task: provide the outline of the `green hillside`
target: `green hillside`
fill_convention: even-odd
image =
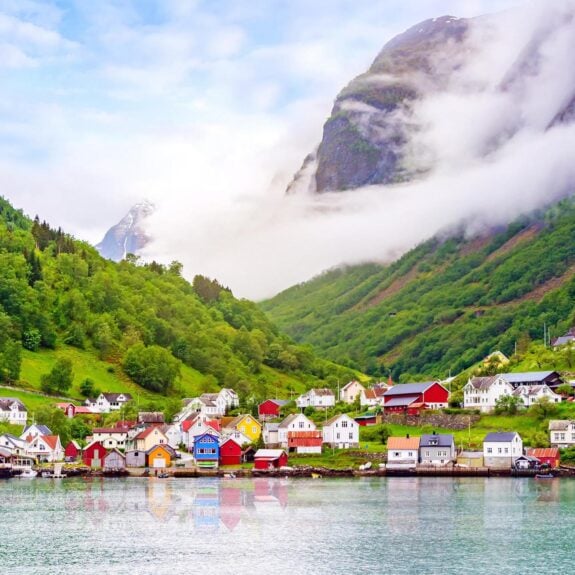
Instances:
[[[154,262],[143,265],[134,257],[119,264],[103,259],[94,248],[37,219],[32,221],[0,197],[0,386],[0,395],[14,395],[13,388],[78,399],[95,391],[126,391],[145,399],[179,398],[217,390],[223,386],[236,388],[242,399],[260,399],[271,393],[286,397],[315,385],[336,385],[338,381],[357,376],[353,371],[316,357],[309,347],[294,344],[290,338],[281,334],[253,302],[236,299],[229,289],[203,276],[196,276],[192,284],[183,279],[178,261],[166,266]],[[55,401],[38,395],[35,402]]]
[[[326,357],[374,375],[386,375],[390,370],[395,378],[406,380],[427,377],[442,377],[462,371],[497,349],[509,355],[514,353],[516,345],[528,347],[529,340],[543,340],[544,327],[555,337],[567,330],[575,320],[575,206],[573,200],[564,200],[550,209],[514,223],[504,230],[481,238],[466,239],[461,235],[445,240],[434,239],[418,246],[391,265],[366,264],[329,271],[306,283],[292,287],[260,305],[275,323],[299,342],[311,344]]]

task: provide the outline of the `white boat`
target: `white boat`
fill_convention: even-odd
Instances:
[[[29,478],[34,478],[38,476],[38,472],[32,469],[24,469],[20,474],[15,476],[16,477],[24,479]]]

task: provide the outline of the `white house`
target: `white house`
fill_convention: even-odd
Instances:
[[[355,401],[356,397],[362,393],[366,389],[363,385],[357,381],[349,381],[340,391],[340,401],[351,404]]]
[[[126,429],[118,428],[94,428],[92,435],[92,442],[96,441],[101,443],[106,449],[125,449],[128,437],[128,432]]]
[[[131,394],[127,393],[102,393],[95,399],[87,399],[84,404],[96,413],[109,413],[112,411],[118,411],[128,402],[132,400]]]
[[[359,446],[359,424],[346,414],[341,414],[333,417],[326,422],[323,427],[323,442],[333,447],[341,449],[345,449]]]
[[[550,442],[552,446],[562,448],[569,447],[575,445],[575,421],[571,420],[550,420],[548,426],[550,437]]]
[[[388,384],[380,383],[375,385],[370,388],[366,389],[361,393],[360,400],[360,405],[363,407],[370,407],[383,406],[384,402],[384,394],[390,387]]]
[[[464,408],[469,409],[478,409],[482,412],[491,412],[496,406],[496,402],[505,395],[512,395],[514,390],[512,385],[499,376],[490,376],[488,377],[474,377],[470,379],[463,389],[464,395]]]
[[[5,434],[0,435],[0,447],[2,447],[10,450],[13,455],[22,455],[26,454],[26,441],[18,437],[8,433],[3,433]]]
[[[175,423],[166,426],[164,432],[168,440],[169,445],[176,450],[182,442],[183,438],[182,431],[182,427],[181,423]]]
[[[220,438],[221,434],[219,427],[216,422],[206,418],[200,414],[195,417],[189,418],[182,422],[182,443],[184,443],[191,452],[194,444],[194,438],[208,432]]]
[[[8,397],[0,398],[0,421],[5,421],[11,424],[25,425],[27,418],[27,410],[23,403],[18,399]]]
[[[265,447],[273,447],[279,445],[279,423],[269,423],[265,422],[263,426],[262,435]]]
[[[407,436],[405,437],[389,437],[387,443],[387,462],[386,467],[390,469],[409,469],[416,468],[419,458],[419,452],[420,438]]]
[[[238,445],[243,446],[251,444],[254,441],[245,435],[240,431],[236,429],[230,428],[223,428],[222,431],[222,439],[227,439],[232,438]]]
[[[511,468],[516,458],[523,455],[523,443],[520,435],[516,432],[494,432],[489,434],[484,438],[483,447],[484,463],[486,467],[501,468]]]
[[[316,427],[315,423],[302,413],[298,414],[292,414],[286,417],[283,421],[279,423],[278,430],[278,442],[282,448],[287,449],[289,445],[288,438],[288,433],[296,431],[315,431]]]
[[[331,407],[335,405],[335,394],[329,389],[324,388],[322,389],[312,389],[306,393],[299,396],[296,401],[297,407],[302,408],[308,407],[323,408]]]
[[[40,462],[53,462],[62,461],[64,458],[64,451],[59,436],[53,435],[37,435],[32,441],[28,443],[26,450],[28,455],[36,458]]]
[[[546,398],[552,403],[559,403],[562,401],[562,397],[551,390],[546,384],[542,385],[526,386],[517,387],[513,392],[513,396],[520,398],[525,408],[527,408],[540,401],[541,399]]]
[[[213,393],[205,393],[200,396],[194,404],[197,406],[196,410],[203,415],[210,417],[221,417],[225,416],[227,408],[226,398],[224,395]]]
[[[222,388],[218,395],[222,398],[226,405],[226,409],[233,409],[239,407],[239,397],[237,393],[233,389],[227,388]]]

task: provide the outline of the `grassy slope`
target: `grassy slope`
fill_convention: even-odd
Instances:
[[[478,240],[451,239],[445,242],[430,241],[419,246],[390,266],[372,264],[345,268],[325,273],[311,281],[291,288],[260,305],[274,321],[298,341],[312,344],[328,358],[377,374],[391,369],[396,378],[405,373],[443,377],[451,370],[455,373],[468,367],[497,348],[510,355],[517,339],[526,332],[533,338],[542,336],[544,321],[556,336],[570,326],[575,313],[575,251],[572,240],[575,229],[575,211],[572,202],[564,202],[559,209],[551,210],[530,221],[518,222],[503,232]]]

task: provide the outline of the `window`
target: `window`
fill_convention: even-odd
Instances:
[[[342,428],[347,428],[348,426],[348,422],[349,421],[346,420],[342,421],[342,425],[341,423]]]
[[[567,434],[563,433],[560,433],[559,436],[560,436],[560,440],[565,440],[565,435]]]
[[[353,438],[353,432],[349,432],[349,439],[352,440]]]
[[[336,435],[336,439],[340,439],[340,434],[339,431]]]
[[[300,429],[304,429],[305,425],[305,422],[303,421],[299,421],[299,427]]]
[[[395,457],[400,457],[400,452],[394,452],[393,455]]]
[[[426,451],[426,454],[425,452],[426,457],[430,457],[430,451]]]
[[[506,449],[504,450],[507,455],[509,453],[509,449],[508,448],[504,448]]]
[[[502,448],[498,448],[498,453],[501,454],[502,452]]]
[[[257,428],[258,427],[254,426],[252,428],[252,433],[255,434],[257,433]]]
[[[492,448],[490,447],[487,448],[487,453],[490,454],[492,453]]]

